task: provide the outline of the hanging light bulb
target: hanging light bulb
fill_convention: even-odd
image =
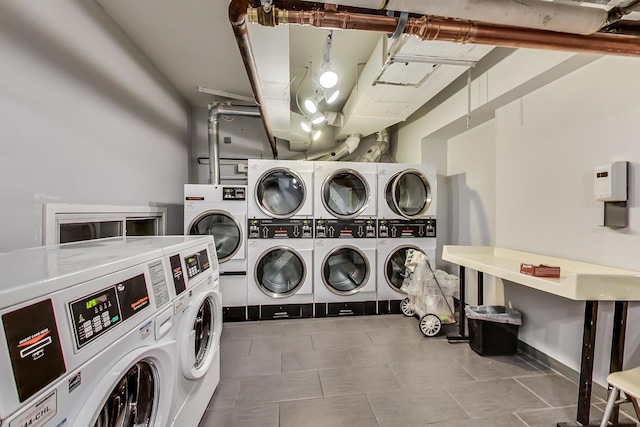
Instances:
[[[319,124],[323,123],[326,119],[326,117],[321,113],[319,112],[312,116],[311,120],[312,124],[316,125]]]
[[[334,89],[336,90],[326,90],[325,89],[324,94],[327,104],[331,104],[336,101],[340,93],[339,89]]]
[[[336,72],[331,69],[330,60],[330,52],[332,41],[333,31],[329,31],[323,50],[322,60],[318,80],[319,84],[324,88],[333,88],[338,82],[338,76]]]
[[[312,129],[310,125],[306,122],[302,121],[304,122],[301,122],[301,127],[305,132],[310,133]]]
[[[304,106],[307,111],[311,114],[315,114],[318,110],[318,102],[315,98],[309,98],[304,101]]]
[[[322,133],[321,130],[316,130],[313,134],[312,136],[312,140],[315,141],[317,141],[320,137]]]

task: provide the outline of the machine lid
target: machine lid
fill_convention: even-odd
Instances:
[[[280,246],[269,249],[260,256],[255,268],[255,276],[256,282],[260,290],[271,298],[282,298],[290,296],[296,293],[304,283],[306,276],[306,268],[305,263],[301,256],[294,249],[284,246]]]
[[[205,298],[202,302],[199,307],[192,326],[192,331],[194,334],[194,351],[195,353],[194,368],[199,369],[203,366],[207,358],[209,350],[212,346],[215,327],[214,310],[212,298]]]
[[[243,241],[242,231],[241,226],[237,219],[227,212],[215,210],[210,210],[200,215],[193,220],[189,229],[189,235],[212,235],[214,239],[218,261],[222,263],[232,258],[239,250]]]
[[[322,265],[322,278],[325,285],[329,290],[335,294],[345,296],[354,294],[360,291],[366,284],[370,274],[370,266],[366,255],[358,248],[351,246],[341,246],[332,250],[324,259]]]
[[[322,186],[322,201],[326,209],[331,213],[338,218],[347,219],[353,218],[359,215],[368,205],[370,198],[370,190],[367,181],[358,171],[345,169],[336,171],[325,180]]]
[[[388,205],[393,212],[408,219],[417,219],[426,214],[430,206],[432,198],[432,192],[430,184],[426,176],[420,171],[413,169],[408,169],[397,174],[388,180],[385,189],[385,198]]]
[[[403,283],[405,276],[405,264],[407,256],[407,252],[410,250],[416,250],[422,252],[424,252],[416,246],[410,245],[404,245],[396,248],[390,253],[385,262],[384,270],[385,278],[389,286],[396,291],[402,292],[400,289]]]
[[[152,418],[154,414],[156,394],[158,387],[156,379],[156,370],[150,361],[142,360],[134,365],[121,377],[120,381],[116,384],[103,406],[93,427],[147,427],[155,424]]]
[[[283,219],[288,218],[294,215],[302,208],[307,196],[307,192],[305,184],[301,177],[295,172],[287,168],[273,168],[264,173],[259,179],[256,185],[255,196],[255,200],[262,211],[270,217]]]

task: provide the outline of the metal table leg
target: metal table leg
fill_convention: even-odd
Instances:
[[[483,285],[484,274],[478,270],[477,275],[477,297],[478,305],[483,305],[484,303],[484,283]]]
[[[610,373],[623,370],[624,348],[626,332],[626,326],[628,306],[628,302],[615,301],[613,329],[610,362]],[[614,425],[618,425],[619,415],[619,406],[615,406],[611,415],[610,422]],[[612,388],[609,385],[609,394]]]
[[[459,335],[448,335],[447,338],[450,343],[461,342],[468,341],[468,336],[466,336],[465,325],[465,287],[465,266],[459,266],[459,288],[460,304],[459,327]]]

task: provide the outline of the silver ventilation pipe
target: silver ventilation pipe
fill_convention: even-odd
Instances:
[[[261,117],[260,112],[257,107],[249,107],[235,106],[220,104],[209,105],[208,124],[209,168],[210,170],[209,183],[215,185],[220,184],[220,167],[219,144],[219,124],[220,116],[224,115],[233,116]]]
[[[350,134],[344,142],[340,144],[328,153],[317,159],[320,161],[337,161],[353,153],[358,146],[360,142],[361,138],[360,134]]]
[[[378,162],[384,153],[385,154],[389,147],[389,134],[388,129],[383,129],[377,133],[376,141],[368,150],[368,151],[357,159],[358,162]]]

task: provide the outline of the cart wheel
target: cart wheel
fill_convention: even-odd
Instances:
[[[403,314],[408,317],[411,317],[415,315],[415,311],[411,308],[411,304],[410,303],[409,298],[404,298],[401,302],[400,306],[402,314]]]
[[[438,316],[431,314],[426,314],[420,318],[419,323],[419,328],[422,333],[427,337],[431,337],[435,336],[440,332],[442,323]]]

